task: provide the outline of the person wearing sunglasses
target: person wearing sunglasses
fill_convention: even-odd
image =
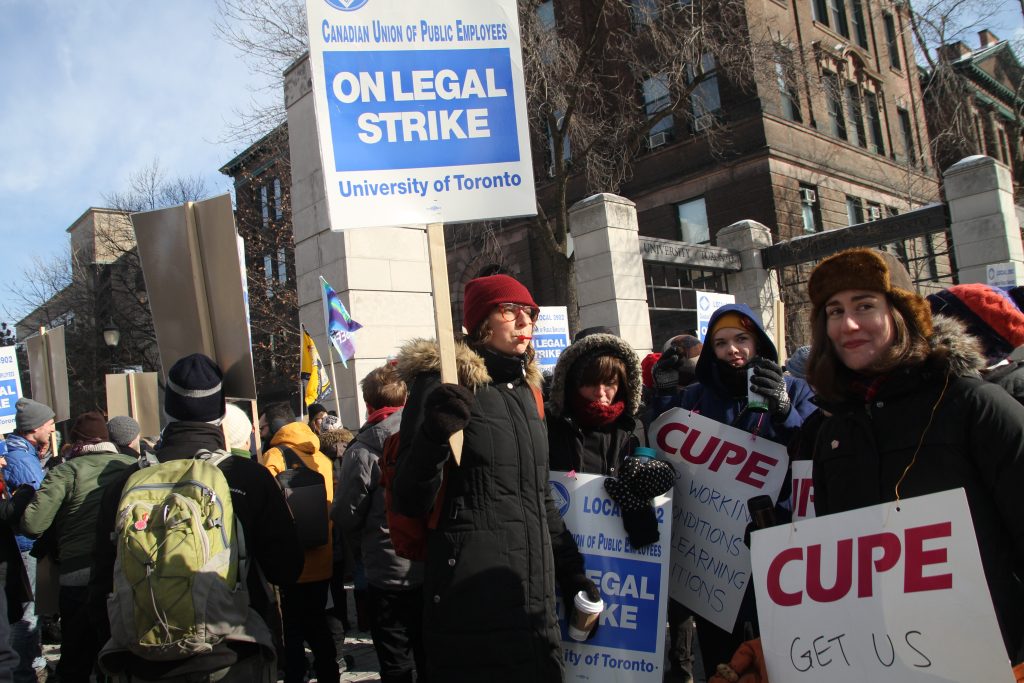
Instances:
[[[595,600],[600,594],[584,573],[582,557],[553,504],[548,485],[548,443],[540,394],[542,380],[531,343],[539,309],[528,289],[507,274],[476,278],[466,285],[463,306],[466,337],[457,347],[458,385],[440,383],[438,347],[433,340],[412,340],[401,349],[396,368],[411,389],[400,426],[401,442],[393,488],[393,507],[398,513],[419,517],[440,505],[436,528],[428,531],[424,588],[424,642],[429,681],[560,682],[564,677],[555,599],[556,580],[565,595],[574,596],[582,589]],[[461,430],[465,438],[460,465],[450,459],[449,436]]]

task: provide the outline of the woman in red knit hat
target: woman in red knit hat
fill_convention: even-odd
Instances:
[[[1024,408],[1002,390],[978,377],[979,343],[954,320],[934,321],[928,303],[918,294],[893,284],[889,267],[876,251],[852,248],[820,263],[809,278],[808,292],[812,307],[812,342],[807,375],[825,415],[813,446],[814,505],[819,516],[962,487],[967,495],[984,569],[1009,658],[1015,664],[1024,660],[1024,583],[1024,497]]]
[[[440,383],[440,360],[436,341],[415,339],[402,347],[396,368],[411,389],[400,426],[401,444],[393,489],[395,510],[405,515],[420,516],[441,505],[437,528],[428,532],[424,589],[424,643],[430,681],[557,682],[564,678],[555,600],[555,581],[560,583],[564,597],[583,590],[596,600],[598,589],[584,574],[582,558],[551,500],[548,485],[548,445],[540,397],[541,378],[531,343],[539,308],[524,285],[505,274],[472,279],[465,287],[464,312],[465,340],[457,345],[458,385]],[[449,436],[462,429],[464,437],[461,465],[449,461]]]

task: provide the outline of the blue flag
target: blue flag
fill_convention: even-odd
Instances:
[[[321,275],[321,281],[327,336],[337,351],[344,367],[347,367],[347,361],[355,356],[353,333],[363,326],[352,319],[335,291]]]

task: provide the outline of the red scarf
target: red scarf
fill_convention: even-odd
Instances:
[[[573,392],[570,408],[572,414],[583,427],[593,428],[606,426],[617,420],[623,413],[625,405],[621,400],[611,404],[604,404],[599,401],[589,401],[577,392]]]
[[[368,415],[367,420],[367,424],[376,424],[384,420],[397,411],[401,410],[402,406],[390,406],[378,409]]]

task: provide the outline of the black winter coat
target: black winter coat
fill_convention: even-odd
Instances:
[[[813,474],[816,513],[821,516],[896,500],[896,485],[917,452],[917,458],[900,485],[901,499],[964,487],[971,510],[982,562],[1009,657],[1016,663],[1023,659],[1020,649],[1024,635],[1024,587],[1018,577],[1024,577],[1024,408],[1002,389],[977,377],[972,339],[962,329],[937,342],[948,323],[936,319],[937,336],[933,337],[933,350],[923,365],[899,368],[884,381],[870,403],[854,399],[838,405],[821,405],[832,416],[824,418],[815,441]]]
[[[571,534],[566,529],[549,495],[547,437],[530,384],[540,387],[540,375],[535,365],[487,351],[483,357],[462,344],[458,348],[459,382],[476,393],[471,420],[466,429],[461,465],[449,462],[450,448],[427,437],[422,429],[424,400],[440,384],[437,346],[433,341],[413,340],[400,351],[397,368],[411,389],[400,429],[402,436],[394,487],[394,507],[403,514],[419,515],[432,508],[444,474],[446,481],[438,529],[429,532],[424,587],[424,636],[429,678],[436,681],[537,682],[562,681],[563,667],[555,603],[555,581],[582,572],[583,562]]]

